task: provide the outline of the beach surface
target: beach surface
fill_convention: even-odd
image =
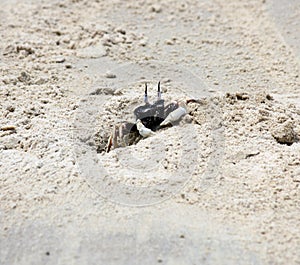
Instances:
[[[215,0],[163,1],[35,0],[2,0],[0,6],[0,264],[205,264],[300,264],[300,31],[300,5],[298,0],[273,0],[229,1]],[[148,95],[151,102],[156,101],[158,81],[161,81],[162,96],[166,103],[184,99],[197,99],[198,103],[189,103],[188,114],[177,124],[157,131],[153,135],[128,146],[124,145],[105,153],[106,144],[114,126],[123,122],[135,122],[133,110],[144,103],[144,85],[148,83]]]

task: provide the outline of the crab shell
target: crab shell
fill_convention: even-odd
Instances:
[[[134,114],[136,118],[136,120],[141,120],[144,126],[154,131],[158,129],[160,125],[169,114],[173,111],[178,108],[179,104],[175,102],[168,104],[165,108],[164,104],[164,100],[160,99],[153,104],[147,103],[145,105],[137,107],[134,111]]]

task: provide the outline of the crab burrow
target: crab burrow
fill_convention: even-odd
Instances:
[[[148,95],[148,90],[147,82],[145,82],[144,97],[142,101],[141,93],[143,84],[139,84],[137,94],[141,97],[128,98],[129,92],[127,96],[126,90],[120,95],[114,98],[118,101],[116,102],[113,100],[107,103],[104,111],[99,118],[99,126],[100,130],[96,133],[95,141],[97,142],[98,152],[108,152],[119,147],[124,147],[135,144],[144,138],[155,135],[155,132],[159,132],[169,127],[185,123],[198,123],[191,114],[205,102],[198,99],[190,98],[183,94],[178,92],[176,88],[167,88],[163,91],[159,81],[156,88],[153,88]],[[116,121],[111,124],[106,124],[105,131],[100,128],[108,121]],[[161,95],[169,90],[170,91],[165,98]]]

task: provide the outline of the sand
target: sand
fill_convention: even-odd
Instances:
[[[0,3],[0,106],[0,264],[300,264],[299,248],[300,244],[300,92],[299,71],[300,45],[299,24],[300,6],[297,0],[237,1],[205,0],[182,3],[175,1],[83,1],[79,0],[51,1],[7,1]],[[147,81],[150,101],[156,101],[158,80],[160,82],[166,104],[181,99],[198,99],[200,104],[189,104],[187,115],[176,125],[156,131],[155,135],[128,146],[124,140],[121,147],[105,152],[106,143],[114,125],[124,122],[136,122],[132,111],[143,103],[144,85]]]

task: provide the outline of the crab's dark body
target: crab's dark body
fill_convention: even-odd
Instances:
[[[168,116],[172,112],[179,108],[179,102],[173,102],[165,106],[165,102],[164,99],[161,99],[160,82],[158,84],[158,98],[153,104],[149,103],[147,93],[147,84],[145,84],[145,98],[144,100],[145,104],[134,109],[134,113],[136,121],[140,120],[144,126],[154,132],[161,128],[161,124]],[[126,141],[127,145],[130,145],[137,142],[141,137],[141,136],[137,127],[137,123],[127,122],[123,122],[122,124],[114,128],[113,132],[108,142],[107,152],[109,152],[112,146],[115,148],[118,147],[117,138],[121,138],[126,135],[128,136]]]
[[[165,108],[164,103],[164,101],[165,100],[161,99],[155,102],[156,103],[150,104],[148,103],[142,106],[137,107],[134,111],[134,113],[136,120],[140,119],[144,126],[152,130],[153,131],[155,131],[159,129],[160,125],[171,112],[178,108],[178,104],[176,103],[172,103],[168,104]],[[131,133],[138,133],[136,123],[126,122],[128,123],[124,123],[124,127],[123,128],[124,134]]]
[[[172,103],[168,104],[165,108],[164,104],[164,100],[163,99],[159,99],[154,103],[153,104],[147,103],[145,105],[137,107],[134,111],[134,113],[136,120],[140,119],[144,126],[152,130],[152,131],[156,131],[159,127],[161,123],[169,114],[171,112],[178,108],[178,104],[176,103]]]

